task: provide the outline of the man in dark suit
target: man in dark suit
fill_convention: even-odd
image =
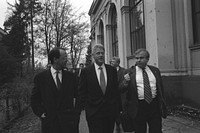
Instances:
[[[166,106],[164,98],[164,93],[162,80],[161,75],[159,69],[153,66],[147,65],[148,62],[150,57],[149,52],[145,49],[138,49],[135,53],[136,65],[126,70],[125,71],[124,80],[120,86],[120,89],[124,90],[128,90],[127,95],[127,109],[128,113],[130,116],[134,121],[133,125],[135,126],[135,133],[146,133],[147,131],[147,126],[148,124],[149,133],[162,133],[162,117],[166,119],[167,111]]]
[[[114,56],[110,61],[111,66],[115,67],[117,69],[118,83],[121,83],[123,81],[124,77],[124,70],[125,70],[124,68],[120,66],[120,59],[121,58]],[[126,95],[126,93],[121,93],[121,101],[120,101],[121,103],[119,107],[119,109],[121,112],[124,106]],[[121,132],[120,123],[120,117],[117,117],[116,122],[116,133],[120,133]]]
[[[115,56],[113,57],[112,58],[110,62],[111,66],[115,67],[117,70],[118,82],[120,82],[124,79],[123,75],[124,77],[124,71],[125,69],[124,68],[120,66],[120,58]]]
[[[79,89],[82,108],[85,108],[86,114],[86,119],[88,124],[89,130],[90,133],[113,133],[115,122],[116,117],[119,112],[119,102],[120,98],[118,86],[117,76],[117,72],[115,68],[111,66],[104,63],[105,57],[104,58],[105,51],[103,45],[99,44],[95,44],[92,50],[92,55],[94,59],[94,63],[90,66],[84,68],[81,73],[80,80]]]
[[[81,63],[80,62],[79,67],[76,72],[76,74],[79,81],[81,73],[81,72],[84,67],[84,65],[85,64]]]
[[[66,65],[67,59],[67,55],[65,50],[61,48],[55,48],[50,51],[48,57],[51,63],[51,65],[50,69],[44,71],[35,76],[34,81],[34,87],[32,91],[31,100],[31,106],[34,113],[41,119],[42,129],[42,133],[78,133],[78,128],[80,112],[80,108],[78,105],[78,99],[76,99],[77,95],[77,83],[75,74],[72,73],[68,71],[63,70],[63,69]]]

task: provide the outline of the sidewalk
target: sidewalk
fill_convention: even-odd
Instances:
[[[200,133],[200,122],[198,121],[187,118],[175,116],[168,116],[166,120],[165,118],[163,121],[163,133]]]
[[[193,120],[179,116],[168,116],[167,119],[163,119],[163,133],[200,133],[200,122],[198,121]],[[114,133],[117,133],[115,130]],[[119,133],[123,133],[125,132],[121,132]],[[135,132],[130,132],[133,133]]]
[[[200,133],[200,121],[189,119],[191,118],[182,117],[184,116],[168,116],[167,119],[163,119],[163,133]],[[81,116],[80,127],[80,133],[88,133],[87,122],[86,124],[85,115],[84,113],[86,112],[82,112]],[[116,131],[113,132],[116,133]],[[123,133],[125,132],[120,132]]]
[[[173,115],[175,116],[168,116],[167,119],[163,119],[163,133],[200,133],[200,122],[192,119],[181,116],[177,116]],[[38,118],[30,111],[28,112],[27,112],[25,116],[17,121],[9,131],[8,130],[0,133],[40,133],[39,128],[40,130],[40,122]],[[80,132],[78,133],[89,133],[88,130],[87,124],[85,118],[85,114],[84,110],[81,114],[80,125]],[[115,130],[114,133],[116,133]],[[122,131],[121,133],[123,133]]]

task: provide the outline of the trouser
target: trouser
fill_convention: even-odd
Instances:
[[[116,118],[112,116],[100,116],[102,117],[98,117],[92,118],[88,120],[87,120],[89,131],[89,133],[113,133],[115,122]]]
[[[157,99],[153,99],[153,101],[149,104],[143,100],[139,100],[138,112],[135,121],[135,133],[146,133],[147,131],[147,126],[148,124],[149,133],[162,133],[162,120],[161,115],[159,109],[159,104]]]

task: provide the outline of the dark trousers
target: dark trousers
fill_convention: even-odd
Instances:
[[[147,103],[143,100],[139,100],[138,115],[137,113],[135,124],[135,133],[146,133],[147,131],[147,126],[148,124],[149,133],[162,133],[162,120],[161,115],[159,109],[159,105],[157,99],[155,99],[149,104]]]
[[[89,133],[113,133],[115,122],[116,118],[111,116],[100,116],[102,117],[98,117],[92,118],[88,120],[87,120],[89,131]]]
[[[42,133],[79,133],[79,123],[75,123],[71,121],[67,121],[67,119],[65,122],[61,122],[57,119],[59,118],[51,119],[53,120],[48,120],[48,118],[43,118],[41,122],[42,122],[41,125],[41,127]]]
[[[42,118],[41,121],[41,125],[42,133],[53,133],[57,132],[60,133],[60,126],[57,118],[53,119],[54,120],[50,120],[47,118]]]

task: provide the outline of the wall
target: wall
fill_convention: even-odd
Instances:
[[[200,76],[163,76],[163,81],[165,93],[166,101],[167,101],[167,105],[175,105],[186,104],[190,106],[199,107],[200,107],[200,85],[199,80],[200,82]]]

